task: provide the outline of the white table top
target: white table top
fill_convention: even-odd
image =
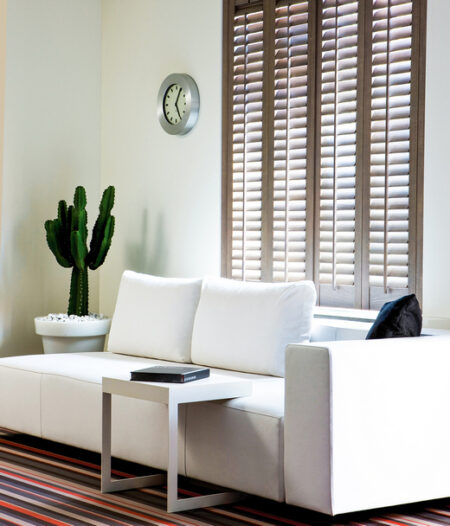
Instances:
[[[167,404],[172,403],[185,403],[227,399],[250,395],[252,391],[252,381],[213,373],[210,377],[183,384],[183,383],[144,382],[105,377],[102,380],[102,392],[134,398]]]

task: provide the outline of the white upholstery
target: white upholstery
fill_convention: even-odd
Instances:
[[[103,375],[127,379],[131,370],[168,362],[100,352],[9,357],[0,360],[0,386],[10,378],[15,381],[5,384],[10,389],[4,399],[10,402],[0,404],[0,425],[59,442],[99,452],[101,448],[101,380]],[[112,451],[115,456],[163,469],[167,469],[167,424],[166,407],[160,404],[113,396],[113,428]],[[180,414],[179,457],[180,473],[184,474],[184,436],[185,432],[184,411]],[[33,391],[28,397],[30,385]]]
[[[284,387],[284,379],[280,378],[227,373],[253,379],[253,391],[251,396],[220,402],[188,405],[187,414],[186,443],[186,469],[188,476],[209,482],[279,501],[284,500],[283,451]]]
[[[324,318],[320,319],[313,319],[310,341],[313,342],[336,341],[343,340],[361,340],[365,339],[368,332],[373,323],[369,322],[332,319],[332,320]]]
[[[180,412],[179,433],[179,473],[277,500],[284,498],[283,463],[283,439],[284,379],[221,370],[216,372],[254,380],[254,391],[251,396],[217,404],[192,404],[187,413],[189,423],[186,427],[186,407]],[[8,400],[9,404],[0,404],[0,425],[59,442],[96,451],[101,451],[101,377],[108,376],[127,379],[131,370],[165,362],[104,352],[22,356],[0,359],[0,389],[5,386],[4,400]],[[113,395],[112,451],[114,456],[167,470],[167,409],[165,405]],[[219,470],[225,451],[239,462],[232,467],[228,462]],[[243,437],[252,436],[251,444]],[[29,398],[29,386],[33,390]]]
[[[201,280],[156,277],[129,271],[125,271],[121,281],[108,344],[108,350],[117,353],[182,362],[190,362],[191,356],[191,344],[193,321],[201,290]]]
[[[0,408],[0,426],[37,436],[41,435],[40,410],[40,392],[41,374],[34,372],[32,369],[12,368],[7,365],[12,362],[17,358],[1,358],[0,364],[6,364],[0,368],[0,395],[1,399]]]
[[[329,514],[335,514],[450,496],[450,381],[450,336],[435,336],[418,338],[401,338],[382,340],[329,342],[325,344],[292,345],[287,348],[285,427],[285,469],[286,501],[290,504],[307,507]]]
[[[198,364],[253,373],[284,376],[285,347],[289,343],[309,340],[316,294],[314,285],[308,281],[281,284],[245,282],[209,277],[203,281],[202,292],[195,319],[192,340],[192,361]]]

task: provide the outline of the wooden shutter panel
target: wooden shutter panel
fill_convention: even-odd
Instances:
[[[237,12],[234,18],[233,53],[233,99],[232,110],[233,114],[232,133],[232,220],[231,277],[244,280],[261,280],[261,260],[262,244],[261,240],[262,218],[262,116],[263,94],[263,13],[261,8],[246,4],[243,6],[253,8],[249,11]]]
[[[370,143],[370,229],[369,262],[370,306],[376,308],[384,302],[409,292],[409,263],[410,247],[409,224],[410,219],[411,147],[411,90],[412,2],[403,0],[374,0],[372,20],[372,65],[371,88]]]
[[[308,132],[308,83],[309,73],[308,66],[309,4],[306,0],[280,5],[275,9],[274,118],[273,125],[274,131],[273,202],[273,281],[298,281],[306,278],[307,240],[307,164]]]
[[[319,232],[318,275],[320,303],[326,305],[355,306],[356,210],[356,180],[357,114],[358,44],[359,2],[355,0],[322,0],[320,47],[320,104],[318,110],[317,126],[320,132],[320,142],[317,146],[317,167],[320,176],[319,211]]]

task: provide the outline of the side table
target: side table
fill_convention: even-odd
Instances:
[[[175,512],[198,508],[231,503],[242,498],[242,494],[234,491],[229,491],[207,495],[178,499],[178,405],[183,404],[227,399],[250,395],[252,390],[252,381],[233,378],[225,375],[213,374],[208,378],[184,384],[140,382],[104,377],[102,381],[102,440],[101,489],[102,493],[118,491],[158,485],[167,483],[167,512]],[[167,475],[158,474],[115,480],[111,478],[111,398],[112,394],[155,402],[162,403],[168,406],[168,464]]]

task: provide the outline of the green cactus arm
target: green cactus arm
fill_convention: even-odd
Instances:
[[[84,188],[85,187],[79,186],[75,188],[74,201],[74,206],[77,210],[81,210],[85,208],[87,203],[86,192]]]
[[[71,231],[78,230],[81,234],[84,241],[86,243],[88,234],[87,227],[87,213],[85,209],[87,203],[86,192],[83,186],[78,186],[75,191],[74,198],[74,205],[72,209],[71,220]]]
[[[62,200],[58,204],[58,219],[61,225],[61,228],[59,234],[59,239],[60,249],[62,254],[67,261],[72,261],[70,250],[70,232],[69,211],[67,207],[66,201]]]
[[[70,234],[72,230],[72,219],[74,207],[71,204],[68,208],[67,213],[67,219],[64,232],[64,235],[69,246],[70,248]]]
[[[45,223],[46,236],[48,245],[50,249],[54,255],[58,263],[63,267],[68,268],[72,266],[72,262],[65,257],[61,249],[61,245],[60,241],[62,232],[61,233],[62,227],[61,222],[57,219],[53,220],[47,220]]]
[[[73,230],[79,230],[78,217],[76,214],[74,206],[71,205],[68,207],[67,222],[66,228],[64,232],[65,240],[68,245],[70,252],[71,250],[71,234]],[[71,257],[72,259],[72,253]]]
[[[58,218],[64,228],[66,227],[68,214],[67,204],[65,200],[60,200],[58,204]]]
[[[71,251],[73,259],[74,259],[75,265],[79,270],[85,270],[85,261],[87,253],[86,243],[83,240],[81,233],[78,231],[72,231],[70,239],[71,243]]]
[[[73,208],[71,216],[71,225],[70,232],[79,231],[81,235],[84,242],[86,243],[87,239],[87,213],[85,209],[81,209]]]
[[[104,190],[101,201],[99,207],[100,213],[105,215],[109,215],[114,205],[115,195],[115,190],[114,186],[110,186]]]
[[[88,234],[87,223],[88,219],[87,218],[87,212],[84,208],[80,213],[79,221],[80,233],[81,233],[83,238],[83,241],[86,245],[87,241]],[[86,248],[86,253],[87,251],[87,246]]]
[[[113,186],[109,186],[103,193],[99,208],[99,215],[95,223],[90,244],[90,249],[88,257],[88,263],[91,268],[97,268],[96,263],[98,261],[100,252],[102,249],[102,245],[105,235],[105,230],[107,222],[110,217],[110,213],[114,205],[115,193],[115,189]],[[94,267],[90,266],[94,264]]]
[[[104,261],[111,245],[112,238],[114,233],[115,223],[115,216],[109,216],[106,223],[104,231],[103,239],[101,243],[100,248],[96,256],[96,259],[88,263],[90,269],[95,270],[104,263]]]

